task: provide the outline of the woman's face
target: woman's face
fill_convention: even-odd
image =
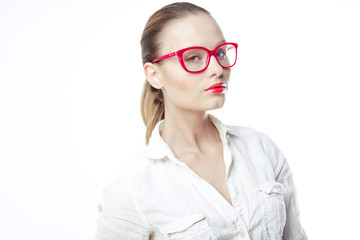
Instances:
[[[205,91],[211,86],[216,83],[223,83],[227,89],[230,73],[230,69],[223,69],[218,63],[214,56],[212,56],[208,67],[205,71],[198,73],[189,73],[184,70],[175,56],[161,61],[160,65],[155,62],[154,67],[156,72],[156,76],[164,95],[166,107],[179,108],[183,110],[204,111],[222,107],[224,103],[226,90],[220,93],[214,93],[214,91]],[[184,48],[196,46],[201,46],[211,50],[225,41],[222,31],[212,17],[202,13],[195,15],[190,15],[180,19],[172,21],[163,29],[159,36],[160,42],[159,56],[161,56]]]

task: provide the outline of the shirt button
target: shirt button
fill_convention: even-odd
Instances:
[[[239,236],[243,238],[244,236],[245,238],[245,232],[242,230],[239,231]]]

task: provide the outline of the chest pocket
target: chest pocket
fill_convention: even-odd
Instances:
[[[170,240],[180,239],[189,240],[197,240],[202,239],[211,240],[215,240],[217,239],[208,224],[205,218],[204,214],[195,214],[177,220],[162,227],[160,231],[163,235],[165,239]]]
[[[284,188],[282,184],[275,182],[266,183],[259,186],[258,189],[262,199],[262,206],[264,215],[263,220],[265,231],[265,235],[267,240],[281,240],[282,238],[286,220],[286,208],[283,193],[284,195]]]

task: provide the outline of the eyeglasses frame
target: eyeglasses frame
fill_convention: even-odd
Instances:
[[[155,59],[150,63],[155,63],[161,60],[162,60],[176,56],[178,57],[178,60],[181,65],[186,72],[193,73],[199,73],[204,71],[207,69],[210,62],[211,56],[214,56],[218,63],[221,67],[227,69],[232,67],[236,64],[237,58],[237,52],[238,44],[236,43],[230,42],[227,42],[220,44],[217,46],[212,50],[207,49],[207,48],[199,46],[190,47],[186,48],[167,54]],[[207,56],[206,63],[204,69],[203,69],[199,71],[191,71],[187,69],[185,65],[182,57],[184,52],[192,49],[200,49],[204,50],[208,53]],[[230,66],[224,67],[220,62],[216,55],[218,49],[225,45],[232,45],[235,47],[236,53],[235,59],[234,63]]]

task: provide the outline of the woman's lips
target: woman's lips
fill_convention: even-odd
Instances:
[[[206,91],[212,93],[221,93],[225,92],[226,88],[226,85],[223,83],[217,83],[210,86],[210,87],[205,90]]]

